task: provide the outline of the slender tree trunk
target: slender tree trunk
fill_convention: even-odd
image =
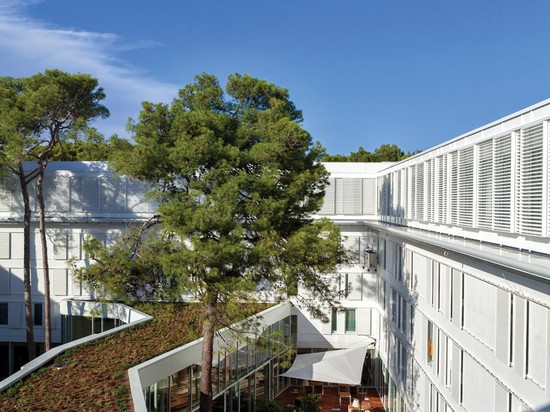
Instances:
[[[37,178],[37,197],[39,208],[39,224],[42,254],[43,268],[44,290],[44,304],[45,326],[45,350],[47,351],[52,348],[51,335],[52,337],[51,320],[50,293],[50,284],[49,269],[48,256],[45,221],[45,205],[43,195],[43,188],[44,170],[41,166]]]
[[[212,376],[213,354],[213,348],[215,327],[214,322],[216,314],[216,308],[214,303],[210,303],[206,305],[205,318],[203,326],[203,341],[201,365],[200,394],[200,407],[199,412],[212,412]]]
[[[19,164],[18,176],[20,180],[20,184],[23,198],[24,208],[23,230],[24,238],[24,277],[23,281],[24,289],[25,316],[26,322],[26,333],[28,352],[29,361],[33,360],[36,356],[36,352],[34,336],[32,309],[31,281],[30,264],[30,238],[31,232],[30,228],[31,224],[31,213],[28,189],[28,183],[26,179],[22,164]]]

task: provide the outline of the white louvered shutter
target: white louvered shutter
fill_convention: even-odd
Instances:
[[[488,229],[492,229],[493,201],[493,183],[494,179],[493,174],[493,139],[483,142],[479,146],[479,159],[477,183],[478,207],[477,213],[478,217],[478,227]]]
[[[456,225],[458,224],[458,152],[455,151],[449,154],[450,169],[449,186],[449,190],[450,194],[449,199],[449,223]]]
[[[320,210],[319,214],[324,215],[335,215],[335,179],[330,177],[328,184],[325,188],[325,194],[323,204]]]
[[[363,200],[362,204],[363,210],[363,214],[368,215],[376,215],[377,208],[376,195],[376,180],[372,178],[366,178],[362,180],[362,194]]]
[[[474,174],[474,147],[469,147],[459,151],[458,188],[458,198],[459,202],[458,219],[458,223],[460,226],[473,227]]]
[[[517,154],[517,186],[516,209],[516,228],[519,234],[534,235],[542,235],[543,169],[543,125],[541,124],[521,130],[518,141]]]
[[[511,135],[507,135],[494,140],[494,166],[493,201],[493,226],[494,230],[506,232],[510,232],[511,228],[512,182],[512,156]]]
[[[360,215],[362,211],[362,198],[361,194],[362,186],[362,179],[356,178],[347,178],[343,180],[343,214],[348,215]]]
[[[437,223],[447,223],[448,210],[447,206],[448,192],[448,187],[447,156],[443,155],[438,158],[437,171]]]

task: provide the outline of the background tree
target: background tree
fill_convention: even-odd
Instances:
[[[89,121],[98,117],[108,117],[108,110],[99,103],[105,96],[96,79],[84,74],[70,74],[55,70],[46,71],[27,78],[0,78],[0,133],[2,137],[2,159],[4,168],[9,169],[19,180],[24,206],[24,288],[28,346],[30,359],[34,358],[35,354],[34,344],[30,276],[30,236],[31,214],[28,186],[35,178],[37,183],[37,198],[39,209],[39,223],[42,252],[44,285],[45,341],[46,350],[51,349],[51,322],[49,272],[45,222],[45,206],[43,194],[43,186],[44,172],[57,145],[75,135],[75,131],[84,129]],[[36,168],[30,171],[25,171],[22,164],[25,159],[35,160]]]
[[[405,153],[395,144],[383,144],[378,148],[377,148],[372,152],[370,152],[361,147],[355,152],[351,152],[348,156],[339,154],[332,155],[324,153],[322,157],[322,161],[327,162],[374,162],[397,161],[403,160],[420,152],[419,150]]]
[[[109,161],[111,155],[114,150],[119,152],[124,151],[130,151],[133,145],[128,140],[119,138],[116,134],[107,139],[98,131],[94,128],[87,128],[83,130],[78,130],[73,133],[73,136],[62,141],[61,144],[55,146],[51,156],[52,160],[61,161]]]
[[[291,296],[316,315],[326,319],[327,308],[337,304],[337,298],[326,279],[345,258],[338,228],[327,219],[312,221],[311,215],[321,207],[328,174],[319,162],[322,148],[312,144],[311,136],[301,127],[302,114],[289,99],[288,91],[262,80],[236,74],[229,77],[225,95],[215,76],[203,74],[181,90],[171,105],[144,103],[138,121],[131,126],[136,144],[131,154],[119,153],[112,162],[118,172],[153,184],[153,193],[159,202],[160,227],[145,237],[142,230],[136,242],[120,241],[112,248],[104,248],[96,242],[92,255],[97,264],[80,270],[81,278],[124,294],[143,281],[141,269],[150,270],[151,255],[161,267],[166,282],[178,293],[194,296],[204,305],[200,409],[208,412],[212,406],[212,364],[214,331],[242,309],[242,302],[254,300],[262,290],[269,292],[273,298],[285,299]],[[151,254],[151,239],[164,252]],[[112,264],[121,256],[128,256],[128,264]],[[137,248],[129,248],[123,244],[136,244]],[[159,273],[153,267],[152,276]]]

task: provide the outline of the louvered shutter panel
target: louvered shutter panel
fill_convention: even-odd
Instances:
[[[324,215],[335,215],[335,179],[330,177],[328,184],[325,188],[325,194],[323,204],[320,210],[319,214]]]
[[[150,209],[150,205],[148,199],[144,196],[147,192],[147,187],[143,182],[126,180],[126,210],[129,212],[138,213],[142,213],[153,212]]]
[[[53,294],[57,296],[65,296],[68,294],[67,287],[68,286],[67,281],[67,269],[52,269],[53,285]]]
[[[119,178],[115,178],[111,176],[104,176],[99,179],[100,185],[100,208],[101,212],[114,213],[118,213],[125,212],[126,200],[126,177]]]
[[[68,260],[68,233],[65,231],[60,231],[62,232],[52,234],[53,244],[54,260]]]
[[[424,163],[420,163],[415,166],[416,171],[416,175],[415,190],[416,191],[415,198],[416,207],[415,216],[416,220],[423,221],[425,220],[424,211],[425,211],[424,204],[425,198],[424,200],[425,193],[424,186],[425,184]]]
[[[494,140],[494,163],[493,198],[493,228],[498,231],[511,232],[511,226],[512,184],[512,154],[511,135],[507,135]]]
[[[0,232],[0,259],[10,259],[10,233],[6,232],[2,232],[1,234]]]
[[[407,218],[409,217],[409,213],[410,209],[408,205],[409,197],[408,191],[409,187],[408,178],[408,168],[404,168],[406,169],[401,170],[402,190],[402,217]]]
[[[458,163],[458,152],[455,151],[449,154],[450,171],[449,182],[449,211],[449,223],[453,225],[458,225]]]
[[[448,186],[447,159],[446,155],[444,155],[439,157],[437,163],[437,187],[438,185],[437,194],[437,222],[442,223],[447,223],[447,218],[448,210],[447,206],[448,194]]]
[[[410,196],[409,203],[410,212],[409,217],[413,220],[417,220],[416,205],[416,201],[418,194],[416,184],[416,167],[414,166],[408,167],[410,189],[409,192]]]
[[[362,198],[361,194],[362,184],[362,179],[354,178],[347,178],[343,180],[344,191],[343,194],[343,213],[347,215],[360,215],[362,211]]]
[[[458,186],[458,223],[460,226],[473,227],[473,206],[474,184],[474,147],[470,147],[459,151]]]
[[[431,159],[427,161],[426,168],[426,220],[429,222],[434,222],[434,210],[436,202],[435,199],[436,195],[435,190],[435,185],[436,181],[435,176],[435,159]]]
[[[100,212],[100,183],[98,177],[82,177],[81,180],[82,189],[80,199],[80,203],[81,211],[90,213],[93,212]]]
[[[517,167],[516,228],[519,233],[529,235],[542,235],[542,212],[543,190],[542,186],[543,178],[543,125],[541,124],[521,130],[518,143],[517,157]]]
[[[339,215],[343,214],[344,210],[343,201],[344,192],[343,191],[343,179],[339,178],[335,178],[334,180],[335,190],[335,214]]]
[[[358,308],[356,311],[357,318],[356,327],[356,333],[360,335],[371,335],[371,308]]]
[[[372,178],[366,178],[362,180],[362,189],[363,203],[362,201],[363,209],[363,214],[368,215],[376,215],[377,204],[376,199],[376,180]]]
[[[44,181],[44,196],[46,208],[48,212],[68,212],[70,203],[70,190],[71,178],[68,176],[59,175],[55,172],[51,173],[46,173]]]
[[[493,170],[493,140],[489,140],[479,144],[479,161],[477,181],[478,205],[478,227],[488,229],[492,229],[493,201],[493,183],[494,179]]]

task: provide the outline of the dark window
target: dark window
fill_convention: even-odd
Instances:
[[[356,321],[355,317],[356,313],[355,314],[355,309],[346,309],[345,316],[345,331],[348,332],[355,332],[356,330]]]
[[[0,325],[7,325],[8,323],[8,303],[0,303]]]
[[[40,303],[35,303],[34,306],[34,325],[39,326],[41,326],[43,323],[43,315],[42,304]]]
[[[331,332],[336,332],[337,330],[337,309],[333,308],[331,314]]]

